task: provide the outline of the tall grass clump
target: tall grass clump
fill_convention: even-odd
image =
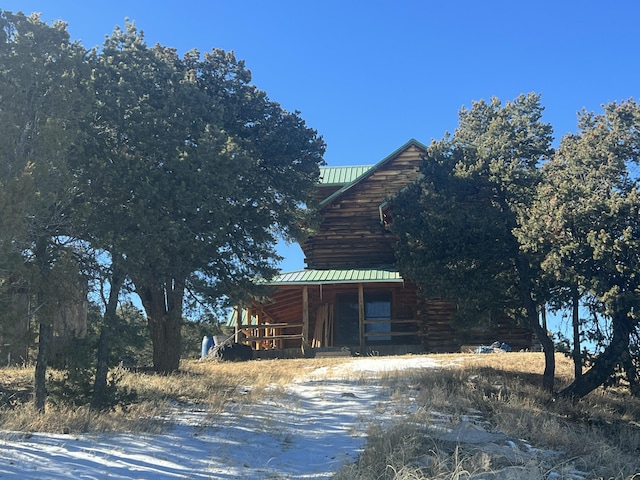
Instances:
[[[479,453],[464,453],[461,448],[446,449],[441,447],[428,435],[426,430],[418,425],[410,423],[402,423],[384,429],[379,426],[372,427],[368,433],[367,446],[355,463],[346,465],[334,476],[334,480],[366,480],[375,479],[416,480],[428,479],[432,480],[467,479],[471,474],[481,471],[487,464],[486,456]]]

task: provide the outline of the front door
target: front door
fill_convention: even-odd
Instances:
[[[359,345],[359,307],[357,294],[338,294],[336,300],[336,311],[334,327],[334,345],[340,346],[345,345]]]

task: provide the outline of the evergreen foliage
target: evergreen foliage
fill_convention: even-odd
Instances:
[[[185,307],[197,304],[213,309],[262,291],[255,278],[270,277],[277,272],[277,240],[302,240],[315,223],[313,196],[325,147],[323,140],[296,112],[288,112],[251,83],[251,72],[232,53],[217,49],[202,54],[194,49],[181,56],[173,49],[159,44],[150,48],[132,22],[114,30],[100,50],[89,51],[70,39],[63,21],[47,25],[38,17],[0,11],[0,326],[6,331],[25,319],[38,326],[35,403],[42,412],[46,396],[45,380],[54,321],[82,288],[89,271],[107,291],[91,335],[74,345],[73,355],[65,356],[66,378],[54,389],[59,400],[85,402],[90,395],[93,408],[113,406],[131,393],[118,391],[116,376],[109,379],[108,370],[125,358],[138,365],[152,363],[157,371],[168,373],[179,368],[183,332],[196,351],[203,333],[212,334],[215,323],[184,323]],[[404,276],[422,286],[425,296],[456,301],[462,323],[506,313],[531,325],[546,349],[545,387],[553,389],[553,343],[537,320],[537,307],[548,302],[559,310],[582,300],[593,318],[576,321],[576,333],[601,340],[602,352],[591,360],[591,368],[560,394],[577,398],[610,381],[619,370],[637,392],[640,273],[640,203],[637,168],[640,160],[640,107],[632,100],[604,105],[602,114],[581,113],[577,133],[564,136],[556,153],[551,149],[552,127],[543,121],[540,96],[529,93],[503,105],[498,99],[476,102],[460,112],[458,129],[429,145],[422,167],[423,177],[391,199],[399,269]],[[126,285],[141,298],[145,315],[119,297]],[[594,319],[606,320],[610,333],[603,332]],[[37,334],[33,329],[24,333],[26,339]],[[89,359],[97,351],[97,363]]]
[[[422,287],[424,296],[456,301],[463,321],[472,322],[479,318],[508,312],[516,318],[524,319],[538,334],[546,353],[545,386],[551,391],[553,384],[553,343],[539,323],[537,309],[542,290],[537,274],[539,266],[535,258],[524,253],[514,233],[523,220],[523,215],[534,194],[540,176],[538,165],[551,154],[551,126],[541,121],[543,108],[538,95],[528,94],[502,105],[498,99],[474,102],[470,110],[462,109],[458,128],[454,133],[432,143],[427,150],[422,167],[423,178],[396,195],[391,204],[394,219],[392,229],[398,236],[396,253],[400,272]]]
[[[13,306],[16,293],[28,297],[33,310],[6,309],[3,318],[12,325],[26,314],[39,322],[39,354],[36,363],[36,405],[44,410],[48,343],[61,307],[60,292],[77,281],[80,271],[90,271],[108,288],[100,330],[92,406],[103,408],[108,371],[118,353],[117,331],[124,328],[116,313],[122,287],[131,282],[143,302],[153,347],[153,365],[161,373],[179,368],[184,303],[187,296],[204,305],[217,306],[225,298],[237,299],[255,289],[254,277],[269,277],[276,271],[275,243],[281,238],[301,238],[310,222],[311,192],[318,178],[325,144],[315,131],[307,127],[297,112],[287,112],[250,83],[250,72],[232,54],[217,49],[203,55],[193,50],[181,57],[173,49],[159,45],[149,48],[132,23],[114,31],[100,50],[87,51],[78,43],[71,43],[64,22],[45,25],[38,16],[0,12],[0,129],[0,302]],[[76,262],[59,261],[71,255]]]
[[[181,327],[185,294],[211,304],[230,298],[236,300],[256,289],[255,277],[269,277],[276,273],[276,243],[279,237],[300,238],[310,210],[303,207],[311,201],[311,194],[318,177],[325,144],[296,113],[288,113],[251,84],[249,70],[230,53],[215,49],[203,55],[194,50],[179,58],[175,50],[158,45],[149,47],[131,22],[124,31],[117,27],[96,58],[93,79],[96,94],[95,115],[91,125],[94,152],[80,168],[87,200],[101,207],[91,209],[91,236],[98,246],[108,252],[115,268],[131,279],[146,311],[154,348],[154,366],[161,372],[177,370],[181,353]]]
[[[89,107],[86,87],[89,71],[85,61],[86,51],[80,44],[71,42],[64,23],[60,21],[48,26],[36,15],[28,16],[0,11],[0,130],[0,233],[0,297],[10,296],[28,298],[29,309],[14,311],[8,320],[15,322],[17,317],[33,317],[39,325],[39,348],[36,369],[35,403],[38,410],[44,411],[46,394],[45,383],[50,339],[52,335],[54,319],[64,302],[60,297],[65,283],[69,285],[77,282],[78,270],[67,258],[73,251],[71,244],[74,235],[71,211],[78,193],[67,162],[71,156],[79,154],[77,146],[82,144],[80,122]]]
[[[579,116],[579,131],[563,138],[556,154],[543,168],[543,181],[539,184],[536,197],[529,207],[527,220],[519,233],[524,248],[542,257],[542,272],[552,286],[550,300],[559,307],[566,305],[575,294],[586,297],[593,318],[609,318],[611,335],[605,339],[593,321],[587,326],[589,337],[605,340],[602,353],[592,360],[592,367],[563,391],[564,395],[582,397],[608,380],[617,367],[626,365],[633,382],[637,382],[634,365],[624,359],[634,357],[629,351],[632,338],[637,329],[640,286],[640,203],[637,169],[640,159],[640,107],[632,99],[624,102],[605,104],[603,114],[584,112]]]
[[[544,381],[550,391],[553,385],[553,343],[537,320],[537,306],[549,302],[554,309],[571,308],[574,312],[574,337],[575,381],[559,394],[577,399],[614,379],[621,370],[632,391],[638,391],[637,331],[640,284],[640,207],[637,170],[640,152],[640,108],[633,100],[605,105],[603,114],[584,112],[579,116],[579,132],[565,136],[556,152],[551,149],[551,127],[541,122],[542,108],[537,95],[526,95],[502,106],[498,100],[474,103],[471,110],[460,112],[460,124],[455,133],[431,144],[422,167],[424,177],[393,198],[394,230],[398,236],[397,255],[401,272],[422,286],[425,295],[457,301],[461,317],[467,322],[482,318],[483,312],[508,312],[516,318],[522,311],[543,344],[547,360]],[[586,337],[599,340],[602,350],[598,355],[581,358],[579,338],[586,323]],[[592,318],[579,319],[578,301],[581,297]],[[608,321],[608,329],[602,330],[599,321]],[[584,362],[591,367],[582,375]]]

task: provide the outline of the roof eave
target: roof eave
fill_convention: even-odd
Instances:
[[[273,279],[262,281],[263,285],[284,287],[282,286],[326,285],[372,283],[382,284],[383,283],[404,283],[404,280],[398,271],[387,269],[370,269],[332,269],[324,270],[306,269],[297,271],[282,273]]]
[[[404,279],[400,278],[398,279],[376,279],[354,280],[341,280],[307,281],[286,281],[278,282],[280,281],[266,282],[265,285],[270,286],[293,286],[316,285],[326,285],[349,284],[357,284],[364,283],[368,284],[375,283],[404,283]]]

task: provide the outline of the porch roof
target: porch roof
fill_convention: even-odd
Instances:
[[[304,269],[304,270],[282,273],[266,283],[270,285],[278,286],[295,285],[326,284],[355,283],[403,283],[404,281],[399,272],[386,269],[332,269],[326,270]]]

